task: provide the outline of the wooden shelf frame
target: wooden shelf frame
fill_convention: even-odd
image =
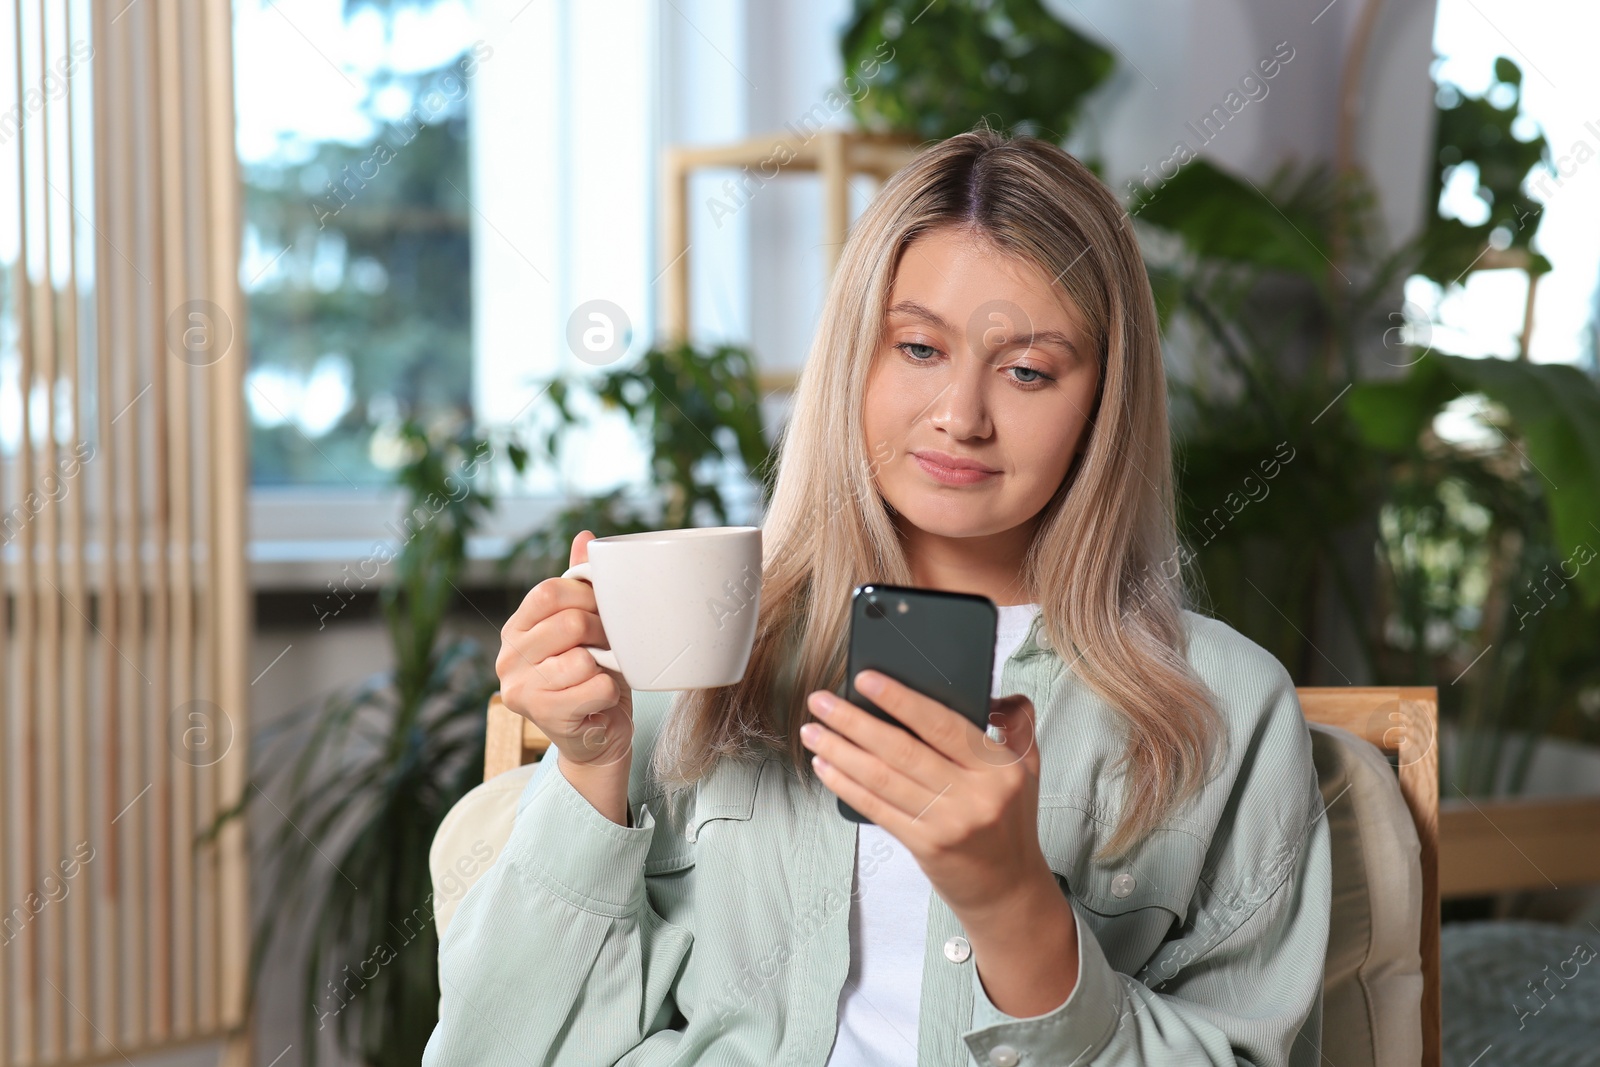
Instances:
[[[819,175],[823,189],[823,230],[821,242],[827,274],[831,277],[849,230],[849,181],[855,174],[868,174],[884,182],[912,159],[925,144],[908,135],[876,133],[825,127],[805,136],[792,132],[765,134],[725,145],[668,147],[662,157],[662,238],[665,332],[671,342],[689,338],[692,327],[689,296],[691,252],[689,186],[692,173],[706,169],[756,169],[764,182],[787,174],[808,173]],[[763,392],[792,391],[797,375],[793,371],[768,371],[758,376]],[[769,177],[766,172],[776,163],[777,173]]]

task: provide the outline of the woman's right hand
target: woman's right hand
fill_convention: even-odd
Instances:
[[[562,770],[570,780],[580,777],[587,782],[601,782],[607,804],[580,786],[593,805],[617,822],[627,824],[626,789],[632,754],[633,722],[630,688],[621,675],[601,668],[581,645],[608,647],[591,584],[576,578],[551,577],[532,588],[501,631],[502,645],[495,664],[504,704],[542,729],[558,750]],[[569,564],[587,562],[587,545],[596,535],[584,530],[573,539]],[[620,781],[620,809],[615,802]]]

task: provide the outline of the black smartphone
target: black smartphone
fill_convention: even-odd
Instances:
[[[910,729],[855,690],[854,679],[859,670],[874,669],[961,713],[982,730],[988,729],[997,615],[996,605],[987,596],[874,583],[859,586],[853,590],[845,699],[888,722]],[[844,818],[870,825],[871,821],[839,798],[838,807]]]

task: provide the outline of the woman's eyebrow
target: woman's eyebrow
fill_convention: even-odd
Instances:
[[[938,313],[915,301],[902,299],[889,308],[890,314],[901,314],[924,322],[938,330],[948,333],[955,333],[954,328]],[[1043,344],[1055,344],[1066,350],[1075,359],[1078,355],[1077,348],[1065,333],[1055,330],[1035,330],[1025,337],[1018,337],[1031,347]]]
[[[1027,340],[1030,347],[1040,344],[1056,344],[1063,348],[1075,359],[1078,355],[1078,350],[1071,340],[1064,333],[1054,330],[1034,331]]]
[[[915,301],[909,300],[902,300],[897,302],[888,309],[890,314],[901,314],[924,322],[938,330],[948,333],[955,332],[953,327],[938,313]]]

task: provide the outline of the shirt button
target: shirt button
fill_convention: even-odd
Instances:
[[[1121,898],[1127,897],[1132,892],[1136,885],[1135,877],[1127,873],[1121,873],[1114,878],[1111,884],[1111,890],[1114,896]]]
[[[1018,1064],[1020,1057],[1016,1049],[1011,1046],[1002,1044],[991,1049],[988,1055],[989,1062],[994,1067],[1014,1067]]]
[[[1050,642],[1048,634],[1041,623],[1035,637],[1035,642],[1040,649],[1048,651],[1050,648]]]
[[[966,938],[958,935],[950,938],[944,945],[944,954],[951,962],[959,964],[968,959],[971,953],[970,943]]]

